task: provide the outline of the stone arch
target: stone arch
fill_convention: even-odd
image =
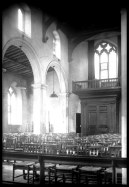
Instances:
[[[118,48],[117,43],[110,39],[100,39],[96,41],[94,45],[96,47],[98,45],[100,44],[98,43],[104,42],[114,45],[117,49],[117,46]]]
[[[59,62],[55,60],[52,60],[48,65],[46,70],[45,77],[45,83],[46,85],[46,80],[47,72],[49,68],[54,66],[54,68],[57,74],[59,82],[61,93],[67,93],[68,91],[68,84],[65,77],[65,74],[62,68],[60,61]]]
[[[29,61],[31,65],[34,77],[34,82],[35,84],[40,83],[42,82],[41,69],[37,54],[36,53],[36,52],[29,42],[26,41],[22,39],[17,37],[18,38],[14,38],[8,41],[5,45],[3,49],[2,58],[4,58],[4,56],[8,48],[12,45],[14,45],[18,47],[22,46],[22,49],[23,51],[26,55],[29,60]]]
[[[53,118],[50,117],[50,123],[51,121],[52,123],[53,128],[54,126],[54,131],[52,132],[58,132],[67,133],[68,131],[68,117],[67,113],[68,103],[68,85],[65,74],[61,66],[61,62],[57,60],[52,60],[48,65],[46,71],[45,76],[46,74],[45,79],[46,79],[48,70],[49,68],[54,66],[54,70],[55,70],[59,81],[60,91],[58,98],[54,103],[56,103],[56,108],[54,108],[54,111],[49,113],[51,117],[51,113],[53,116],[53,113],[56,114],[57,110],[59,115],[60,116],[57,121],[55,121],[56,119],[54,116],[54,120],[53,122]],[[60,127],[60,124],[62,128],[57,128]],[[54,115],[55,116],[57,117],[57,115]],[[44,81],[46,82],[46,80]],[[51,123],[50,124],[51,127]],[[53,104],[53,101],[52,102]]]

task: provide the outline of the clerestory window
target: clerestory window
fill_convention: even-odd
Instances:
[[[31,13],[29,8],[25,8],[23,9],[18,9],[18,29],[28,36],[31,37]]]
[[[53,55],[56,56],[60,61],[61,57],[61,48],[60,39],[59,35],[57,31],[53,31],[53,36],[54,34],[53,41]]]

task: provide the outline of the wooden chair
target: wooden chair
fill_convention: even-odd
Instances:
[[[38,143],[24,143],[23,150],[24,152],[29,153],[42,153],[42,145]]]
[[[16,138],[11,138],[7,137],[5,144],[5,149],[9,151],[12,150],[14,150],[16,145]]]
[[[50,154],[58,154],[59,152],[58,153],[59,149],[59,145],[57,144],[43,143],[45,144],[40,145],[42,144],[38,144],[37,149],[38,149],[37,153]],[[54,181],[54,175],[51,173],[50,175],[51,169],[55,169],[55,164],[49,163],[45,163],[45,176],[44,180],[48,182],[48,183],[52,183],[50,182]],[[34,166],[33,175],[34,181],[39,179],[39,175],[37,175],[37,171],[40,171],[40,165],[39,163],[35,163]],[[34,152],[34,148],[33,146],[32,152]],[[30,147],[32,145],[31,143]]]
[[[29,184],[31,179],[34,184],[34,174],[33,176],[34,166],[35,162],[27,161],[19,161],[21,162],[17,162],[13,164],[13,182],[14,180],[14,179],[19,177],[23,176],[23,179],[27,180],[28,185]],[[27,153],[29,153],[29,144],[23,144],[23,151]],[[16,176],[15,175],[15,171],[18,170],[22,170],[23,172],[24,173]],[[32,173],[29,172],[32,171]],[[27,145],[28,147],[25,146]]]
[[[44,143],[43,145],[42,143],[42,153],[47,154],[59,154],[59,153],[61,149],[61,145],[60,144],[56,144],[52,143],[53,144],[48,143]]]
[[[99,156],[99,154],[101,151],[101,146],[90,146],[89,149],[89,156]]]
[[[29,184],[31,179],[33,179],[33,183],[34,183],[34,179],[32,174],[30,174],[30,170],[31,171],[33,172],[34,168],[33,170],[34,162],[26,161],[20,161],[22,162],[13,163],[13,182],[14,180],[14,179],[22,176],[24,177],[22,178],[26,180],[27,178],[27,183]],[[23,174],[17,175],[16,177],[15,172],[17,170],[22,170],[23,172]],[[26,172],[27,170],[27,174]]]
[[[45,173],[44,178],[45,182],[50,184],[51,183],[54,181],[55,176],[53,174],[52,176],[51,170],[54,169],[55,169],[55,164],[49,163],[45,163],[44,168],[45,166]],[[37,171],[38,172],[40,172],[40,163],[35,163],[33,169],[33,177],[34,181],[39,180],[40,174],[38,175]]]
[[[100,176],[102,169],[101,167],[89,166],[81,166],[83,167],[78,167],[78,183],[93,184],[101,184],[101,180]]]
[[[56,183],[60,181],[66,182],[66,180],[70,179],[72,182],[73,170],[74,169],[78,168],[77,167],[77,166],[61,165],[57,165],[54,167],[50,168],[49,173],[49,181],[52,181]],[[42,151],[43,149],[42,153],[47,154],[71,154],[71,155],[75,154],[76,150],[74,149],[78,147],[77,146],[69,145],[65,144],[63,148],[61,143],[53,144],[48,143],[44,143],[42,146]]]
[[[109,146],[109,156],[112,157],[121,157],[121,146]]]
[[[112,184],[112,168],[107,168],[104,173],[105,173],[105,184]],[[116,177],[116,184],[122,184],[122,169],[120,168],[116,168],[116,172],[115,175],[116,173],[115,179]]]
[[[73,184],[73,183],[77,183],[76,180],[76,175],[75,171],[77,170],[77,166],[75,165],[69,165],[57,164],[55,168],[50,170],[51,173],[49,174],[54,173],[54,177],[55,181],[56,184],[60,182],[67,183],[65,182],[69,182]]]
[[[61,154],[68,155],[77,155],[78,153],[78,145],[74,144],[64,144],[64,142],[61,146],[61,152],[60,150]]]

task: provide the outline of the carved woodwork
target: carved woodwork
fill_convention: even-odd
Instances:
[[[86,135],[108,133],[118,133],[120,132],[119,117],[119,108],[120,94],[120,90],[119,88],[116,92],[116,89],[110,89],[110,92],[107,92],[107,89],[101,89],[99,90],[89,90],[85,91],[85,95],[84,92],[80,95],[79,96],[81,100],[81,133],[82,135]]]

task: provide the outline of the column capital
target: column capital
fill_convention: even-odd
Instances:
[[[68,92],[62,92],[57,95],[62,96],[64,96],[69,97],[70,93]]]
[[[47,87],[47,85],[41,83],[38,83],[30,85],[35,89],[39,89],[38,88],[42,89],[46,89]]]

